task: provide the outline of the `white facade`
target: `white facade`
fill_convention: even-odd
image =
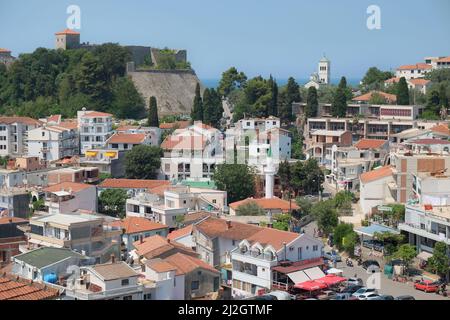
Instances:
[[[120,132],[121,132],[129,134],[145,134],[147,137],[149,141],[148,142],[149,145],[158,146],[160,145],[161,139],[161,134],[162,130],[160,128],[154,127],[135,127],[129,126],[131,127],[126,127],[120,128],[115,131]]]
[[[62,187],[60,191],[50,192],[46,192],[45,205],[48,209],[48,214],[68,213],[75,212],[78,210],[85,210],[91,212],[97,212],[97,195],[95,186],[90,186],[90,187],[77,191],[69,190],[65,190]]]
[[[323,57],[319,62],[318,71],[319,79],[321,84],[329,84],[331,80],[330,71],[331,62],[325,57]]]
[[[163,272],[158,272],[146,265],[144,274],[146,279],[152,281],[151,300],[185,300],[185,278],[184,274],[176,275],[176,269]]]
[[[395,182],[393,176],[389,176],[368,182],[360,181],[360,203],[361,209],[364,214],[370,214],[373,207],[390,203],[396,203],[392,196],[389,188],[389,184],[394,184]]]
[[[83,155],[87,149],[93,149],[99,147],[103,147],[108,139],[113,133],[112,126],[112,116],[111,114],[93,111],[88,111],[84,110],[82,111],[78,111],[77,115],[78,121],[78,127],[80,138],[80,151]]]
[[[17,170],[10,170],[0,169],[0,187],[3,188],[8,188],[20,187],[24,186],[26,178],[26,172]]]
[[[0,156],[20,156],[28,154],[28,145],[27,141],[28,137],[28,131],[35,128],[40,126],[40,122],[36,120],[30,118],[24,117],[0,117]]]
[[[79,147],[78,134],[76,130],[55,126],[46,126],[37,128],[28,131],[28,155],[38,157],[43,160],[48,161],[55,161],[67,157],[71,157],[79,154]]]

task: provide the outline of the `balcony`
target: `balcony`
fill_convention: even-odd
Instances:
[[[65,290],[66,296],[72,297],[81,300],[100,300],[109,299],[120,296],[131,295],[137,293],[142,292],[142,285],[135,285],[133,286],[129,286],[122,288],[113,289],[105,291],[98,292],[94,292],[84,288],[74,289],[64,288],[66,287],[60,287]]]
[[[450,245],[450,237],[443,234],[439,234],[437,230],[430,229],[417,224],[410,223],[404,222],[406,223],[401,223],[398,225],[398,229],[402,231],[404,231],[430,239],[437,241],[443,241]],[[444,235],[444,237],[441,236]]]

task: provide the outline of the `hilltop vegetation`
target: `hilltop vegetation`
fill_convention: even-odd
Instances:
[[[129,118],[140,119],[146,116],[145,105],[143,99],[136,89],[132,81],[125,76],[125,66],[130,57],[130,53],[127,49],[115,44],[102,44],[91,50],[80,49],[70,50],[52,50],[41,48],[30,54],[23,54],[7,69],[0,63],[0,113],[27,116],[38,118],[54,114],[61,114],[65,117],[72,117],[76,115],[76,111],[84,107],[93,110],[109,112],[120,118]]]

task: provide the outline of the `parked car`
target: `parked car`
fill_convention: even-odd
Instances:
[[[381,296],[379,294],[371,292],[370,292],[363,294],[359,296],[358,295],[358,300],[379,300],[377,299]]]
[[[272,291],[267,294],[270,295],[271,295],[277,298],[277,300],[295,300],[295,296],[288,293],[289,292],[281,291]]]
[[[363,286],[363,280],[360,278],[350,277],[352,278],[348,278],[347,282],[346,280],[347,286],[353,285],[354,286]]]
[[[378,295],[380,296],[370,299],[371,300],[394,300],[394,297],[390,295]]]
[[[369,270],[373,272],[378,272],[380,271],[380,267],[379,263],[375,260],[367,260],[362,263],[362,267],[367,270]]]
[[[428,280],[423,280],[425,281],[420,281],[415,283],[414,286],[415,289],[418,290],[426,292],[436,292],[438,291],[440,286],[439,283]]]
[[[403,296],[399,296],[394,299],[395,300],[414,300],[416,299],[412,296],[408,295],[401,295]]]
[[[330,299],[331,300],[349,300],[351,296],[351,293],[337,293],[334,298]]]
[[[352,294],[353,297],[360,297],[358,296],[364,295],[368,293],[373,293],[378,294],[378,291],[376,289],[372,288],[363,287],[359,289]]]
[[[267,294],[263,294],[265,295],[255,296],[242,299],[245,300],[261,300],[265,301],[270,300],[278,300],[276,296],[271,295]]]
[[[330,300],[336,297],[336,293],[334,291],[328,290],[324,290],[326,291],[323,291],[319,294],[317,295],[317,299],[322,300]]]
[[[324,258],[325,258],[332,261],[341,262],[342,260],[341,256],[335,251],[333,251],[335,250],[326,252],[323,254]]]
[[[350,285],[348,286],[343,289],[342,289],[340,293],[345,293],[343,294],[347,293],[351,295],[357,291],[358,290],[364,287],[362,286],[364,285]]]
[[[383,242],[376,240],[364,240],[363,242],[363,246],[367,248],[373,249],[377,251],[382,251],[384,247]]]

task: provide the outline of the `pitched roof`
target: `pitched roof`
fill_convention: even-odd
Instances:
[[[416,85],[425,85],[431,82],[432,81],[420,78],[416,78],[408,80],[409,83]]]
[[[204,136],[195,134],[196,135],[173,135],[167,136],[161,144],[161,148],[167,150],[203,150],[205,147],[207,139]]]
[[[164,229],[168,227],[163,224],[151,221],[145,218],[139,217],[126,217],[125,219],[117,221],[110,223],[111,226],[115,226],[124,229],[126,234],[140,233],[143,232],[155,230]]]
[[[169,186],[171,181],[165,180],[151,180],[129,179],[105,179],[98,187],[105,188],[112,188],[135,189],[151,189],[163,186]]]
[[[59,123],[61,121],[62,117],[60,114],[56,114],[58,115],[53,115],[47,118],[47,122],[54,122]]]
[[[193,228],[193,224],[191,224],[187,226],[180,229],[175,230],[170,233],[169,234],[167,237],[169,240],[174,241],[178,239],[192,234]]]
[[[246,204],[250,202],[255,202],[257,205],[266,210],[279,209],[284,212],[290,210],[290,208],[295,209],[299,209],[298,205],[294,202],[290,202],[286,200],[281,199],[277,197],[274,197],[270,199],[264,198],[255,199],[253,198],[249,198],[239,201],[231,203],[229,205],[232,209],[236,209],[240,206],[244,204]]]
[[[441,125],[437,125],[431,128],[430,130],[436,133],[448,136],[450,136],[450,130],[447,124],[439,124]]]
[[[386,142],[387,144],[387,140],[369,139],[360,139],[355,145],[356,148],[361,150],[370,149],[378,149],[382,147]]]
[[[61,127],[69,129],[77,129],[78,127],[78,121],[76,119],[73,119],[69,120],[65,120],[60,122],[59,125]]]
[[[0,53],[11,53],[11,51],[9,49],[1,48],[0,49]]]
[[[173,242],[163,237],[158,235],[154,235],[143,239],[141,244],[140,240],[133,243],[133,245],[140,256],[144,256],[148,259],[156,258],[171,250],[175,250],[191,255],[197,255],[193,250],[183,245],[176,242]]]
[[[183,129],[189,127],[190,123],[190,121],[175,121],[177,122],[167,123],[161,123],[159,126],[160,129],[175,129],[173,128]]]
[[[145,264],[150,268],[159,273],[173,271],[177,270],[177,267],[164,260],[160,259],[162,258],[157,258],[155,259],[147,260]]]
[[[59,296],[59,290],[47,286],[47,285],[30,281],[13,275],[3,274],[0,278],[0,300],[44,300],[51,299],[55,298]]]
[[[407,143],[413,144],[428,145],[446,145],[450,144],[450,141],[441,139],[437,139],[428,138],[424,139],[419,139],[413,140]]]
[[[24,253],[15,256],[14,258],[18,260],[26,263],[39,269],[44,267],[66,259],[70,257],[83,258],[82,255],[69,249],[64,248],[44,247],[40,247],[40,248]]]
[[[121,133],[116,133],[109,138],[109,139],[105,142],[109,144],[116,143],[121,143],[138,144],[143,143],[147,135],[143,134],[131,134],[125,133],[119,132]]]
[[[91,188],[95,188],[95,186],[89,184],[70,182],[61,182],[63,183],[56,184],[43,189],[44,192],[52,192],[52,193],[60,191],[64,191],[79,192],[86,189]]]
[[[40,125],[43,123],[42,122],[29,117],[12,116],[10,117],[0,117],[0,123],[5,124],[19,123],[23,123],[27,125]]]
[[[290,243],[302,235],[292,232],[284,231],[276,229],[270,228],[261,228],[261,230],[253,235],[247,238],[247,239],[251,244],[257,242],[264,246],[270,245],[277,251],[283,248],[284,243],[288,244]]]
[[[195,223],[204,219],[208,217],[214,216],[214,214],[210,212],[204,211],[197,211],[199,212],[190,213],[185,215],[183,221],[184,225],[191,224]]]
[[[373,94],[378,94],[388,101],[392,102],[396,102],[397,98],[396,95],[390,94],[380,91],[371,91],[367,93],[353,98],[352,100],[355,101],[370,101],[370,98],[371,100]]]
[[[194,230],[197,230],[210,238],[222,237],[223,238],[235,240],[243,240],[260,231],[260,227],[253,225],[231,221],[227,221],[219,218],[210,217],[194,225]]]
[[[16,217],[0,217],[0,225],[4,224],[15,223],[15,224],[26,223],[28,222],[28,220]]]
[[[194,271],[199,268],[207,270],[214,273],[219,273],[219,271],[210,265],[203,261],[197,258],[180,253],[175,254],[170,256],[164,260],[177,268],[177,274],[186,274]]]
[[[83,115],[83,117],[112,117],[112,114],[108,113],[101,112],[95,111],[91,111],[93,112],[89,112]]]
[[[116,130],[117,132],[130,130],[133,129],[138,129],[139,127],[140,126],[126,125],[123,125],[119,126]]]
[[[418,64],[408,65],[403,65],[397,68],[397,70],[414,70],[418,69],[425,70],[432,69],[432,66],[428,64],[424,63],[416,63]]]
[[[384,81],[388,84],[395,83],[399,82],[400,78],[401,77],[394,77],[389,79]]]
[[[79,35],[80,33],[68,28],[64,30],[59,32],[55,33],[55,35]]]
[[[448,56],[437,60],[437,62],[450,62],[450,56]]]
[[[104,280],[106,281],[139,276],[139,274],[126,263],[122,261],[121,262],[113,263],[98,264],[90,267],[93,270]]]
[[[366,183],[370,182],[391,176],[392,174],[392,170],[390,166],[384,166],[384,167],[366,172],[361,174],[360,177],[361,182]]]

